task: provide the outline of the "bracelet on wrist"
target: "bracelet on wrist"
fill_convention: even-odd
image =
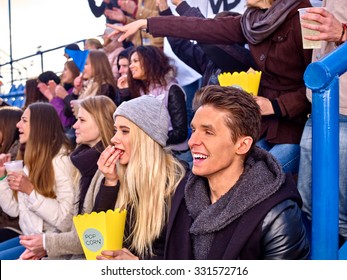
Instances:
[[[0,177],[0,181],[1,181],[7,177],[7,174],[3,175],[5,176]]]
[[[341,35],[338,42],[335,42],[335,45],[338,46],[342,44],[343,42],[343,38],[345,34],[347,29],[347,25],[346,23],[342,23],[341,26],[342,26],[342,30]]]

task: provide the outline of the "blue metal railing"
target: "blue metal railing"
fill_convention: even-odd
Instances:
[[[346,259],[347,256],[346,243],[339,252],[338,228],[339,186],[339,77],[347,71],[347,44],[344,44],[319,61],[310,64],[307,68],[304,75],[306,86],[312,90],[312,169],[312,259],[323,259],[327,260]]]

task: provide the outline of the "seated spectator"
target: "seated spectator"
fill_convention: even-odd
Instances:
[[[19,122],[23,112],[20,108],[9,106],[5,106],[0,108],[0,154],[10,154],[11,160],[15,160],[17,156],[19,147],[19,133],[17,127],[16,129],[16,124]]]
[[[6,175],[4,164],[9,158],[0,155],[0,205],[3,211],[12,217],[19,217],[19,224],[22,232],[26,235],[55,231],[67,231],[71,229],[72,223],[72,214],[74,190],[73,177],[74,169],[69,158],[71,150],[70,142],[65,135],[57,113],[52,105],[45,103],[33,103],[26,109],[17,125],[19,132],[19,141],[23,148],[19,158],[24,160],[24,172],[10,172]],[[19,242],[19,237],[16,237],[0,243],[0,260],[18,259],[25,249]],[[62,223],[67,220],[71,223]]]
[[[68,59],[70,59],[70,56],[66,53],[66,49],[73,50],[80,50],[80,46],[79,48],[78,44],[74,43],[70,44],[68,44],[64,49],[64,56]]]
[[[69,125],[64,128],[66,134],[75,146],[75,135],[74,130],[72,126],[76,120],[71,107],[70,103],[74,98],[72,94],[74,87],[74,80],[80,75],[80,71],[72,59],[65,62],[63,72],[61,76],[61,83],[55,87],[55,96],[59,98],[64,102],[63,113],[70,121]]]
[[[131,99],[143,95],[153,95],[164,102],[169,112],[170,119],[167,145],[171,148],[175,156],[189,164],[193,161],[188,146],[188,126],[185,93],[181,87],[177,83],[175,76],[175,70],[174,66],[170,64],[170,59],[165,55],[161,49],[153,46],[140,46],[133,49],[129,55],[130,60],[128,79],[129,88]]]
[[[97,162],[102,151],[111,144],[111,140],[114,128],[113,114],[116,108],[112,100],[105,96],[95,96],[83,100],[80,104],[80,108],[78,112],[78,119],[74,126],[76,133],[76,138],[77,146],[70,156],[72,162],[79,172],[79,187],[74,198],[74,216],[86,213],[91,213],[94,205],[95,198],[98,192],[103,175],[98,169]],[[20,236],[20,243],[26,247],[26,252],[22,254],[21,259],[39,259],[45,256],[45,259],[72,259],[84,258],[82,248],[75,227],[72,227],[70,231],[61,233],[57,232],[51,232]]]
[[[94,38],[90,38],[86,40],[85,39],[84,46],[84,50],[98,50],[103,48],[103,45],[102,44],[98,39]]]
[[[0,107],[0,155],[8,155],[11,160],[15,160],[18,154],[19,144],[19,132],[15,125],[19,122],[23,112],[22,110],[16,107],[9,107]],[[0,230],[1,228],[0,242],[2,242],[17,236],[21,233],[18,222],[18,217],[11,217],[1,210],[0,206]]]
[[[61,82],[60,78],[52,71],[45,71],[39,75],[38,80],[38,87],[42,94],[48,99],[49,103],[53,105],[53,106],[57,112],[65,133],[70,136],[69,132],[75,120],[73,116],[67,116],[64,109],[65,107],[63,99],[62,99],[56,95],[56,88]]]
[[[97,50],[91,50],[88,55],[82,76],[77,77],[74,85],[73,96],[81,100],[88,97],[98,95],[104,95],[110,98],[115,101],[116,96],[117,84],[112,72],[111,66],[107,57],[105,53],[101,51]],[[84,80],[87,85],[83,86],[83,80]]]
[[[180,185],[174,196],[168,224],[165,248],[165,259],[196,259],[200,260],[213,259],[258,259],[262,260],[279,259],[305,259],[309,257],[310,249],[300,209],[302,202],[291,175],[283,172],[281,166],[271,154],[255,145],[260,132],[261,118],[260,108],[249,94],[239,89],[232,87],[207,86],[197,93],[198,100],[193,100],[198,107],[191,123],[192,134],[189,140],[189,146],[194,158],[192,172],[185,186]]]
[[[48,102],[48,101],[47,97],[44,96],[38,88],[38,82],[37,78],[27,79],[24,90],[25,99],[25,102],[23,107],[23,111],[31,104],[37,102]]]
[[[119,106],[123,101],[127,101],[131,99],[129,91],[128,79],[129,63],[130,65],[129,59],[129,55],[133,48],[134,47],[129,47],[120,52],[117,58],[117,65],[119,76],[117,80],[118,93],[116,99],[116,105]]]
[[[120,77],[123,76],[127,76],[129,68],[129,55],[133,47],[129,47],[120,52],[117,58],[117,64],[118,70]]]
[[[163,257],[165,240],[166,225],[171,206],[171,199],[177,187],[185,175],[185,171],[182,165],[164,148],[168,138],[167,133],[169,117],[164,104],[153,96],[143,96],[122,103],[117,109],[114,115],[115,123],[114,122],[115,134],[111,141],[114,146],[107,147],[100,157],[98,164],[99,169],[105,177],[96,200],[95,210],[100,211],[117,208],[127,209],[126,227],[123,246],[128,249],[113,251],[104,251],[97,259],[159,259]]]

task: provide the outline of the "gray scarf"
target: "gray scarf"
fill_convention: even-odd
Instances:
[[[214,204],[211,204],[209,187],[206,178],[193,175],[189,177],[185,191],[185,197],[187,208],[194,221],[190,229],[192,237],[195,259],[206,259],[210,250],[216,232],[224,228],[253,207],[266,199],[276,192],[285,181],[285,176],[279,163],[274,159],[272,155],[264,151],[256,146],[246,160],[244,172],[234,186]]]
[[[304,0],[276,0],[269,9],[251,8],[247,8],[241,18],[241,25],[243,33],[247,40],[251,44],[257,44],[261,42],[275,31],[285,20],[287,16],[294,8],[300,4]]]

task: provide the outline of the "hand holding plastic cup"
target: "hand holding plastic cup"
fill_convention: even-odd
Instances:
[[[300,8],[302,9],[298,9],[298,11],[300,15],[301,30],[302,36],[303,45],[303,49],[317,49],[321,48],[321,42],[323,41],[316,41],[305,39],[305,36],[319,36],[320,32],[316,30],[312,30],[304,27],[301,25],[304,23],[306,23],[314,25],[320,25],[320,23],[315,21],[309,20],[305,20],[301,18],[307,11],[308,8]]]
[[[7,173],[14,172],[22,172],[23,170],[23,160],[17,160],[13,161],[5,162],[4,165]]]

